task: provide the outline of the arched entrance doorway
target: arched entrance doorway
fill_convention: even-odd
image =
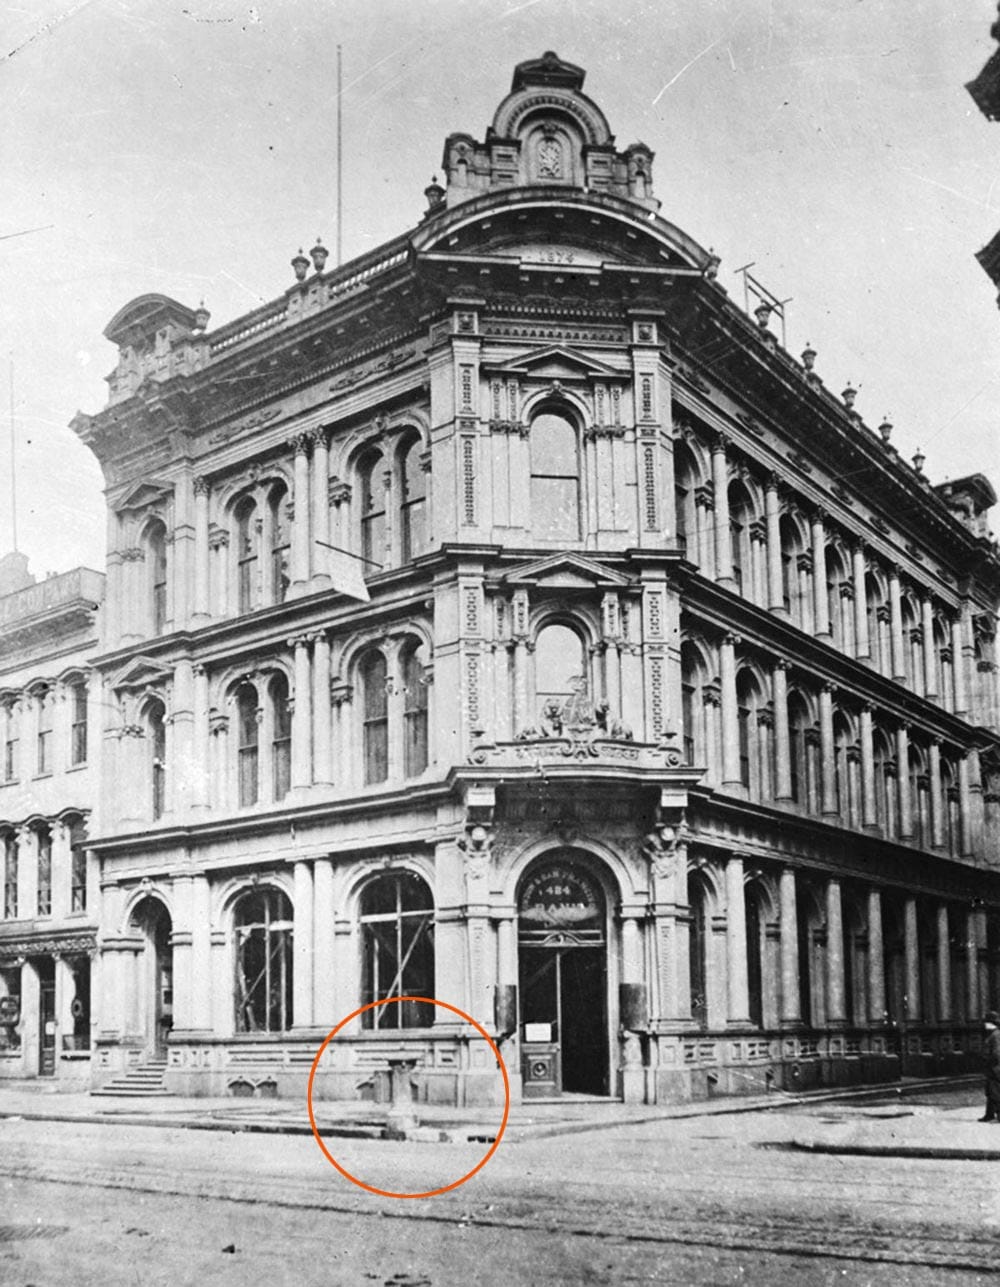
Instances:
[[[525,1098],[557,1097],[565,1093],[604,1095],[609,1091],[609,1068],[607,948],[607,902],[600,882],[579,852],[567,849],[552,852],[532,865],[521,884],[518,901],[519,984],[523,1089]]]
[[[139,1030],[144,1037],[147,1051],[157,1057],[165,1057],[167,1037],[172,1026],[173,995],[172,990],[172,920],[166,908],[157,898],[145,897],[136,907],[131,918],[133,927],[143,938],[143,947],[137,958],[137,991]]]

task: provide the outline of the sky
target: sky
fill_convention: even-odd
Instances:
[[[439,168],[445,135],[462,130],[482,138],[517,63],[551,49],[587,70],[585,89],[604,111],[621,147],[640,139],[655,150],[654,185],[665,218],[723,257],[719,280],[741,301],[743,264],[787,305],[788,348],[796,355],[810,342],[828,388],[858,387],[857,409],[872,427],[888,414],[904,457],[922,448],[932,483],[980,470],[1000,486],[1000,321],[994,288],[972,256],[1000,229],[1000,126],[982,118],[964,87],[992,53],[992,0],[558,0],[60,0],[0,1],[0,552],[11,548],[10,433],[13,422],[17,467],[17,542],[36,574],[104,564],[104,521],[101,469],[67,426],[77,410],[100,411],[116,353],[101,332],[120,307],[140,294],[158,292],[211,311],[210,330],[281,294],[294,281],[289,259],[319,236],[336,246],[336,48],[343,48],[343,248],[345,262],[415,225],[425,208],[423,189]]]

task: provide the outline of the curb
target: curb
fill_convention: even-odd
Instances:
[[[920,1159],[929,1160],[960,1160],[1000,1162],[1000,1149],[982,1149],[945,1146],[911,1145],[839,1144],[818,1142],[792,1141],[788,1146],[791,1150],[820,1154]]]
[[[884,1097],[895,1091],[899,1099],[931,1090],[942,1092],[980,1084],[981,1075],[969,1074],[947,1079],[926,1079],[905,1083],[888,1083],[806,1092],[794,1096],[774,1093],[766,1098],[730,1099],[666,1106],[632,1118],[600,1120],[577,1119],[538,1125],[510,1123],[503,1139],[511,1143],[526,1143],[532,1140],[642,1126],[656,1122],[780,1110],[818,1103]],[[31,1109],[24,1111],[0,1111],[0,1120],[18,1120],[212,1131],[230,1133],[301,1136],[313,1135],[309,1121],[255,1119],[247,1121],[192,1116],[176,1117],[139,1113],[63,1112]],[[390,1131],[385,1122],[334,1123],[319,1127],[323,1137],[448,1143],[494,1143],[496,1130],[473,1123],[436,1127],[433,1121],[420,1124],[413,1132]],[[873,1146],[843,1146],[797,1143],[792,1146],[814,1151],[893,1154]],[[977,1156],[976,1151],[956,1150],[918,1154],[908,1149],[899,1156]],[[987,1153],[988,1158],[1000,1158],[1000,1154]]]

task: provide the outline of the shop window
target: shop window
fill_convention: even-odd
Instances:
[[[75,819],[69,826],[69,835],[71,862],[71,911],[76,912],[86,911],[87,902],[87,861],[84,826],[80,819]]]
[[[401,658],[401,668],[404,702],[404,775],[408,778],[418,776],[426,769],[428,762],[428,685],[426,669],[426,649],[421,645],[413,644],[404,651]]]
[[[0,1052],[20,1050],[21,1039],[18,1027],[20,1021],[21,999],[21,968],[16,966],[0,967]]]
[[[388,701],[386,660],[380,652],[373,652],[365,659],[360,668],[362,695],[364,780],[366,785],[384,782],[388,776]]]
[[[531,464],[531,488],[530,495],[533,531],[537,539],[577,541],[580,534],[579,503],[579,466],[576,428],[566,416],[553,412],[547,412],[536,416],[531,423],[530,440]]]
[[[270,693],[272,708],[272,753],[273,799],[280,802],[290,791],[291,748],[291,715],[288,684],[285,674],[278,674],[271,680]]]
[[[90,960],[86,957],[70,958],[68,962],[72,982],[73,994],[70,1004],[70,1014],[72,1025],[72,1032],[63,1032],[63,1049],[75,1051],[85,1051],[90,1049],[90,1011],[91,1007],[90,986]]]
[[[88,724],[88,713],[87,702],[88,694],[86,681],[80,680],[74,682],[70,687],[72,717],[71,722],[70,766],[84,764],[87,759]]]
[[[18,915],[18,878],[19,856],[18,840],[14,832],[7,832],[3,838],[4,878],[4,919],[16,919]]]
[[[234,910],[235,966],[235,1025],[237,1033],[284,1032],[292,1026],[293,936],[293,920],[291,903],[283,892],[270,888],[263,888],[241,896]]]
[[[396,996],[434,997],[433,903],[429,887],[420,877],[408,872],[394,872],[380,876],[366,887],[361,897],[362,977],[363,1003]],[[434,1006],[426,1003],[398,1003],[367,1010],[363,1016],[364,1027],[384,1029],[429,1027],[434,1021]]]
[[[52,915],[52,849],[51,832],[47,826],[36,828],[37,862],[37,915],[42,916]]]

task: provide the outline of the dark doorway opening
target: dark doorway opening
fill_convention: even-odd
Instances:
[[[556,1060],[550,1092],[601,1095],[608,1094],[606,999],[607,990],[606,955],[603,947],[576,947],[556,948],[534,947],[521,952],[522,1029],[527,1047],[547,1044],[555,1047]],[[548,1029],[549,1041],[533,1042],[530,1037],[545,1037],[539,1030],[540,1026]]]
[[[39,1026],[39,1075],[44,1076],[54,1076],[56,1063],[55,965],[53,958],[42,958],[38,964],[40,989]]]

